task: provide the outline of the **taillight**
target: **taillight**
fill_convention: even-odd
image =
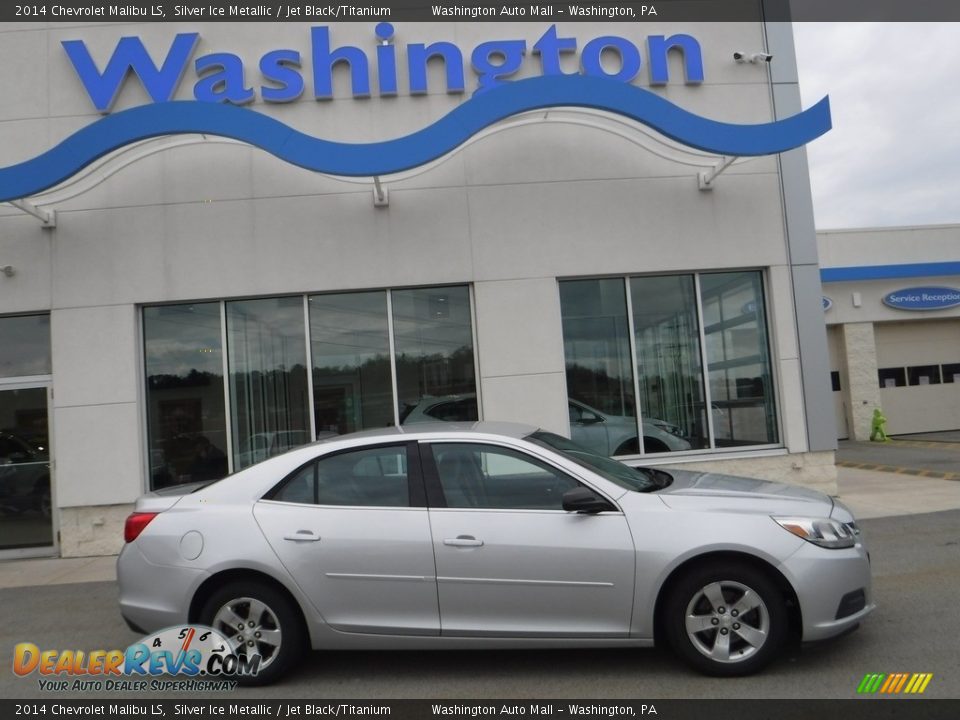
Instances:
[[[124,539],[126,543],[132,542],[140,535],[143,530],[159,513],[149,512],[134,512],[127,517],[124,528]]]

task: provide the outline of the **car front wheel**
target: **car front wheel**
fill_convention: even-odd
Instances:
[[[236,679],[243,685],[265,685],[273,682],[291,670],[301,656],[304,648],[305,633],[299,613],[290,600],[275,588],[265,583],[253,582],[232,582],[219,589],[208,599],[201,613],[201,622],[211,627],[223,635],[235,655],[248,660],[259,654],[258,672],[253,676],[238,675]]]
[[[724,562],[694,568],[673,587],[667,600],[666,630],[671,646],[685,662],[704,673],[719,676],[747,675],[758,671],[772,660],[783,646],[787,629],[787,611],[781,592],[766,574],[747,564]]]

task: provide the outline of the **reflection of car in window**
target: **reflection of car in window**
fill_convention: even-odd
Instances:
[[[636,422],[633,417],[609,415],[576,400],[569,400],[571,438],[577,442],[605,455],[627,455],[639,453]],[[402,425],[434,421],[473,422],[479,420],[475,394],[440,397],[423,396],[419,402],[406,405],[401,414],[400,421]],[[644,449],[648,453],[677,452],[691,449],[691,445],[678,426],[656,418],[643,418]]]
[[[445,421],[450,422],[473,422],[479,419],[476,396],[475,394],[441,397],[423,396],[418,403],[407,403],[401,412],[400,419],[401,425],[423,422]]]
[[[249,450],[240,453],[238,467],[246,467],[310,442],[309,432],[302,430],[286,430],[281,431],[256,433],[250,437]]]
[[[626,416],[609,415],[576,400],[569,400],[569,406],[571,433],[571,438],[581,444],[607,455],[625,455],[638,453],[636,419]],[[642,422],[644,447],[647,453],[675,452],[692,449],[689,441],[685,438],[681,429],[675,425],[659,419],[645,417]]]
[[[297,448],[312,442],[308,430],[289,430],[282,431],[257,433],[251,436],[250,443],[251,449],[240,453],[234,468],[234,472]],[[316,440],[320,441],[338,436],[338,433],[330,431],[317,431]]]
[[[35,511],[49,517],[51,511],[51,496],[49,472],[49,452],[45,441],[29,439],[18,433],[4,429],[0,434],[0,512],[17,513]]]

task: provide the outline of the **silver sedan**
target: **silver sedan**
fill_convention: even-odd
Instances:
[[[424,425],[342,436],[288,452],[209,485],[171,488],[141,496],[126,525],[126,544],[118,560],[121,612],[131,627],[144,633],[189,622],[213,627],[241,660],[257,659],[257,675],[243,678],[248,683],[270,683],[292,669],[305,650],[642,646],[666,643],[689,665],[712,675],[742,675],[762,669],[790,640],[817,641],[851,630],[873,609],[868,554],[850,511],[837,501],[813,490],[758,480],[684,471],[631,468],[548,432],[506,423]]]

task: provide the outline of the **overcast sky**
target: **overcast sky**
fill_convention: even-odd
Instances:
[[[833,130],[808,146],[817,229],[925,224],[960,223],[960,24],[884,23],[799,23],[794,26],[803,104],[805,109],[825,95],[830,95]]]

